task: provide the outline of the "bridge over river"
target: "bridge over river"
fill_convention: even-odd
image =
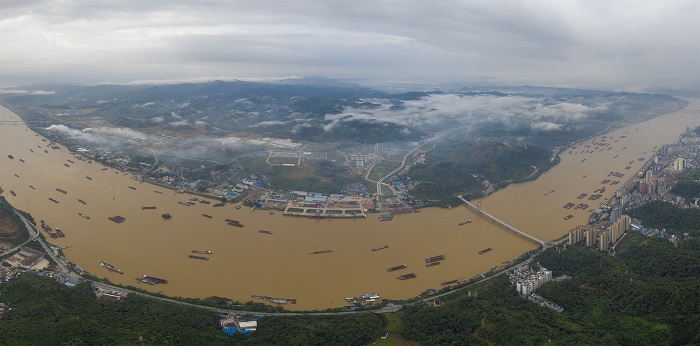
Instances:
[[[512,226],[499,219],[483,210],[479,207],[473,204],[465,199],[460,195],[458,198],[463,201],[468,208],[476,212],[482,216],[502,226],[506,229],[519,235],[527,239],[537,243],[541,245],[545,250],[547,247],[547,242],[543,241]]]

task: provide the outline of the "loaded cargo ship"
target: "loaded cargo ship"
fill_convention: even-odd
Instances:
[[[264,230],[258,230],[259,233],[267,234],[271,234],[269,235],[273,234],[273,232]]]
[[[326,249],[328,250],[313,251],[315,252],[308,253],[311,254],[321,254],[330,253],[334,250],[330,249]]]
[[[192,259],[205,260],[209,260],[209,257],[200,256],[194,255],[189,255],[188,257]]]
[[[426,264],[425,266],[428,267],[439,265],[442,263],[438,261],[439,262],[431,262]]]
[[[459,222],[459,226],[462,226],[468,224],[472,222],[472,220],[467,220],[467,221],[460,223]]]
[[[212,254],[212,251],[210,250],[192,250],[192,253],[203,254]]]
[[[101,264],[100,265],[106,269],[111,272],[115,272],[120,274],[124,274],[123,271],[108,263],[102,260],[100,260],[97,262]]]
[[[64,194],[67,194],[67,191],[64,190],[59,188],[56,188],[55,190]]]
[[[126,219],[124,217],[117,215],[116,216],[108,217],[108,219],[116,223],[121,223],[125,221]]]
[[[408,273],[410,274],[406,274],[397,276],[398,279],[400,280],[404,280],[416,278],[416,274],[414,273]]]
[[[379,251],[385,249],[389,247],[389,245],[382,245],[384,246],[377,247],[372,249],[372,251]]]
[[[439,256],[435,256],[427,258],[425,260],[426,263],[436,262],[441,261],[445,259],[445,256],[443,255],[437,255]]]
[[[492,251],[492,247],[491,249],[490,247],[479,251],[478,254],[483,254],[487,252]]]
[[[142,210],[154,210],[158,208],[155,206],[144,206],[143,205]]]
[[[141,276],[143,277],[137,278],[136,279],[136,280],[150,285],[161,284],[167,284],[168,282],[167,280],[154,277],[146,275]]]
[[[408,267],[404,264],[397,266],[388,268],[387,270],[388,272],[395,271],[407,268]]]

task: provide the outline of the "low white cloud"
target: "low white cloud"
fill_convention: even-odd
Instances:
[[[273,126],[286,125],[287,123],[283,121],[265,121],[255,124],[249,126],[251,127],[260,127]]]
[[[560,130],[563,126],[560,124],[549,122],[538,122],[532,124],[531,127],[533,130],[546,132]]]
[[[521,125],[525,123],[532,124],[531,128],[542,131],[550,131],[562,129],[566,125],[583,121],[593,113],[607,110],[608,104],[602,104],[592,107],[585,105],[566,102],[553,103],[546,99],[517,96],[496,96],[488,95],[468,96],[457,94],[433,94],[416,100],[405,101],[398,104],[385,100],[367,100],[381,105],[374,109],[364,109],[360,110],[349,107],[337,114],[327,114],[324,119],[329,122],[323,127],[328,132],[346,121],[375,121],[392,123],[420,129],[436,129],[463,126],[473,126],[486,123],[500,123],[506,126]]]

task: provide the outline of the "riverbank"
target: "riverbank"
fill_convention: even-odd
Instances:
[[[67,238],[51,240],[60,246],[73,245],[65,251],[68,259],[96,275],[124,285],[133,285],[135,276],[150,275],[169,280],[167,285],[138,287],[172,296],[197,297],[219,296],[246,302],[251,295],[295,298],[299,304],[284,307],[304,310],[346,307],[345,298],[375,291],[386,299],[409,299],[430,288],[440,288],[440,283],[473,277],[535,248],[535,244],[506,231],[465,208],[424,208],[421,213],[396,215],[391,222],[380,222],[377,218],[329,220],[284,217],[279,213],[272,215],[265,211],[238,210],[229,205],[219,208],[201,204],[186,206],[189,196],[154,193],[150,184],[135,185],[130,177],[97,164],[78,161],[65,167],[73,156],[64,149],[36,150],[48,144],[22,125],[1,125],[0,133],[0,158],[7,161],[0,165],[0,179],[18,194],[8,197],[14,205],[64,230]],[[628,144],[610,149],[577,148],[562,156],[562,161],[535,181],[510,186],[482,200],[485,210],[516,227],[545,240],[557,238],[587,217],[587,211],[567,211],[561,207],[584,190],[601,188],[599,183],[581,176],[608,175],[608,167],[581,163],[596,162],[595,155],[609,157],[616,150],[621,160],[599,161],[600,165],[626,163],[641,156]],[[641,123],[646,145],[662,144],[666,137],[676,137],[692,119],[667,115],[661,123],[651,126],[661,128],[663,136],[657,137]],[[405,263],[418,277],[410,280],[399,280],[386,269]],[[194,249],[211,249],[210,261],[194,261],[186,257]],[[101,258],[126,272],[123,276],[108,272],[97,263]],[[425,267],[424,258],[444,254],[447,259],[437,266]],[[577,213],[570,223],[562,222],[562,211]],[[115,215],[126,217],[125,223],[117,224],[106,219]],[[245,227],[231,227],[224,221],[228,218],[237,220]],[[141,206],[157,206],[157,212],[142,210]],[[334,249],[331,253],[308,255],[324,249]],[[0,107],[0,118],[13,115]],[[370,250],[384,244],[391,245],[382,251]],[[161,213],[171,213],[172,219],[162,220]],[[26,162],[4,158],[9,153]],[[488,254],[478,255],[479,250],[493,248]],[[625,139],[618,136],[609,143],[618,143]],[[638,133],[630,126],[627,137]],[[259,229],[271,231],[272,235],[258,233]],[[91,216],[90,221],[80,217],[80,213]],[[66,194],[56,193],[56,187],[65,190]],[[61,203],[50,202],[48,198],[54,198]],[[467,219],[473,223],[460,226]],[[573,180],[577,175],[584,183]]]

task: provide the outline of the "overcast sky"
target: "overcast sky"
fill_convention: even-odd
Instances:
[[[0,5],[0,87],[42,82],[75,82],[88,83],[200,78],[267,78],[291,76],[319,76],[366,79],[491,81],[495,84],[586,85],[671,85],[700,81],[700,0],[579,0],[476,0],[472,1],[380,0],[272,0],[217,1],[213,0],[1,0]]]

